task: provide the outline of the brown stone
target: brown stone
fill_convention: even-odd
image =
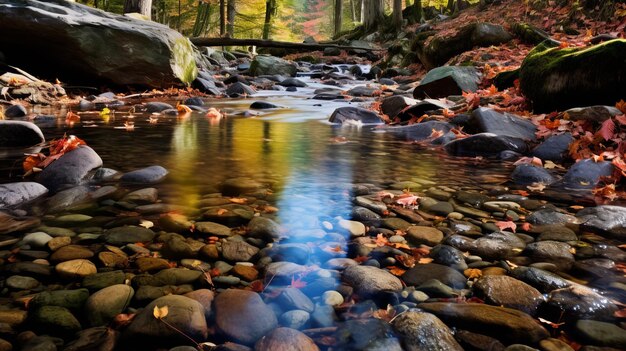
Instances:
[[[120,268],[128,266],[128,258],[112,252],[106,251],[98,253],[98,258],[102,265],[106,267],[111,267]]]
[[[16,326],[22,324],[26,320],[27,316],[27,312],[22,310],[0,310],[0,323],[5,323],[11,326]]]
[[[76,245],[68,245],[61,247],[57,250],[49,257],[52,262],[62,262],[77,259],[88,259],[94,256],[94,253],[90,250],[82,246]]]
[[[165,269],[170,268],[169,262],[166,260],[161,258],[145,257],[141,257],[136,260],[135,263],[138,268],[141,272],[156,272]]]
[[[275,329],[271,332],[259,340],[255,345],[255,351],[318,351],[319,349],[313,340],[300,331],[289,328],[281,327]]]
[[[72,260],[66,261],[60,263],[56,265],[55,269],[58,275],[62,278],[66,279],[83,278],[86,276],[97,273],[96,267],[91,261],[84,259],[76,259]]]
[[[252,266],[244,265],[240,264],[236,264],[231,271],[231,273],[240,278],[246,281],[252,281],[257,279],[259,275],[259,272]]]
[[[435,228],[424,226],[412,226],[407,229],[405,239],[410,243],[414,245],[419,245],[424,244],[430,246],[434,246],[440,243],[443,239],[443,233],[439,230]]]
[[[207,244],[200,249],[200,254],[205,257],[216,260],[219,259],[219,252],[216,245],[214,244]]]
[[[483,269],[482,268],[482,272],[483,276],[492,275],[505,275],[508,273],[507,272],[504,268],[498,267],[487,267]]]
[[[474,293],[479,297],[484,298],[486,302],[490,304],[512,308],[522,311],[531,315],[535,315],[539,307],[544,301],[543,295],[535,288],[521,281],[511,277],[503,275],[492,275],[485,276],[477,281],[473,286]]]
[[[53,238],[47,243],[48,247],[51,251],[55,251],[62,247],[66,246],[71,244],[71,237],[61,236],[59,237],[55,237]]]

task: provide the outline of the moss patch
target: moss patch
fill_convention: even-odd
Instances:
[[[190,42],[187,38],[179,38],[175,40],[172,50],[172,60],[171,64],[174,75],[184,83],[188,85],[196,78],[198,73],[195,60],[192,46]]]

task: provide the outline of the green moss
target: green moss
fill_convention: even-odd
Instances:
[[[626,71],[626,40],[618,39],[586,48],[551,48],[544,42],[531,51],[522,63],[520,70],[520,82],[523,93],[533,101],[535,110],[549,110],[596,104],[613,104],[625,95]]]
[[[187,38],[178,38],[174,43],[172,50],[172,69],[176,77],[184,83],[188,85],[195,79],[198,73],[195,60],[192,46],[190,42]]]

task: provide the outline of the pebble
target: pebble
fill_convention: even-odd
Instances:
[[[67,261],[58,264],[55,268],[56,271],[59,276],[64,279],[68,279],[83,278],[89,275],[97,273],[97,268],[91,261],[83,259],[75,259]]]
[[[322,300],[325,305],[334,306],[340,305],[344,302],[344,298],[343,297],[340,293],[336,291],[330,290],[331,291],[327,291],[322,294]]]
[[[40,284],[39,281],[31,277],[16,275],[12,275],[6,279],[6,285],[10,288],[18,290],[29,290],[37,288]]]

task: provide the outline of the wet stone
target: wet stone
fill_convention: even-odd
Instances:
[[[108,286],[124,283],[126,277],[123,271],[119,270],[115,271],[98,273],[85,277],[82,282],[82,287],[86,288],[93,291],[102,289]]]
[[[165,168],[156,165],[133,171],[123,174],[120,179],[123,183],[140,184],[152,184],[157,183],[164,179],[167,176],[168,172]]]
[[[488,336],[470,332],[466,330],[457,330],[455,334],[455,338],[464,349],[469,350],[483,350],[498,351],[502,351],[506,348],[501,342],[494,338]]]
[[[62,262],[77,259],[87,259],[93,257],[94,253],[90,250],[84,247],[76,245],[69,245],[61,247],[57,250],[49,257],[52,262]]]
[[[258,294],[249,291],[229,289],[217,295],[215,302],[215,314],[216,324],[220,331],[234,341],[249,345],[254,343],[267,333],[272,330],[277,326],[277,321],[276,317],[272,311],[262,300]]]
[[[574,257],[570,251],[571,247],[570,245],[562,242],[552,241],[541,241],[527,245],[524,253],[536,262],[546,262],[554,264],[560,269],[566,271],[570,269],[574,263]]]
[[[576,324],[576,330],[583,340],[593,345],[618,348],[618,349],[623,348],[626,344],[626,330],[614,324],[592,320],[579,320]]]
[[[564,315],[565,320],[585,319],[604,320],[612,320],[614,312],[619,308],[609,299],[595,292],[591,289],[583,286],[574,285],[566,288],[558,289],[551,291],[546,302],[546,312],[549,320],[553,320],[560,315]]]
[[[446,266],[433,263],[428,263],[430,264],[417,265],[406,272],[401,276],[402,280],[409,286],[418,286],[432,279],[436,279],[445,284],[455,289],[461,289],[465,287],[466,283],[466,278],[456,270]]]
[[[555,225],[551,225],[538,229],[540,230],[540,234],[537,239],[539,241],[546,241],[546,240],[567,242],[579,240],[574,231],[564,226]]]
[[[134,226],[124,226],[107,230],[104,235],[105,241],[110,244],[115,245],[121,245],[140,242],[148,242],[153,240],[155,233],[151,230],[146,228]]]
[[[319,351],[318,347],[313,340],[303,333],[291,328],[279,327],[266,335],[256,343],[254,349],[257,351],[268,351],[291,350],[296,350]]]
[[[121,284],[120,284],[107,287],[92,294],[86,301],[85,308],[87,319],[91,326],[99,326],[107,324],[113,320],[115,316],[125,311],[134,294],[133,288],[127,285]]]
[[[57,273],[60,277],[64,279],[68,279],[83,278],[89,275],[97,273],[97,268],[91,261],[83,259],[74,259],[67,261],[63,262],[56,265],[55,269]]]
[[[222,256],[227,260],[236,262],[241,261],[247,262],[248,261],[259,252],[258,248],[247,243],[242,241],[227,240],[222,242]]]
[[[519,310],[530,315],[535,315],[540,305],[544,300],[543,295],[537,290],[531,286],[516,279],[505,275],[487,275],[479,279],[473,286],[473,290],[476,295],[484,298],[486,302],[498,306],[502,306]]]
[[[37,331],[48,333],[53,335],[66,336],[71,336],[82,329],[80,322],[77,319],[69,310],[63,307],[55,306],[43,306],[32,312],[32,321],[34,329]]]
[[[434,314],[449,326],[467,330],[477,333],[491,336],[505,343],[535,343],[549,336],[548,332],[528,315],[522,312],[512,309],[481,304],[460,304],[452,303],[437,302],[433,303],[422,303],[417,307]]]
[[[428,313],[410,311],[402,314],[395,318],[392,323],[392,327],[400,336],[406,349],[411,351],[426,350],[459,351],[464,350],[456,341],[450,329],[438,318],[432,314]]]
[[[407,228],[405,237],[408,242],[414,245],[419,245],[424,244],[430,246],[434,246],[440,243],[443,239],[443,233],[439,230],[431,227],[423,226],[411,226]]]
[[[135,262],[135,264],[139,270],[139,271],[144,272],[154,272],[169,268],[170,268],[169,262],[166,260],[161,258],[145,257],[139,257]]]
[[[357,294],[362,297],[370,297],[382,291],[398,291],[402,289],[402,284],[400,280],[387,271],[375,267],[365,266],[350,266],[343,271],[342,278],[346,283],[352,286]]]
[[[36,288],[40,285],[39,281],[31,277],[15,275],[12,275],[6,279],[6,286],[13,289],[20,290],[30,290]]]
[[[279,324],[286,327],[294,329],[302,329],[310,320],[310,313],[302,310],[291,310],[282,314],[279,318]]]
[[[0,209],[16,207],[20,206],[34,200],[48,192],[48,189],[39,183],[31,182],[20,182],[16,183],[0,184]]]
[[[210,222],[195,222],[195,230],[201,233],[209,235],[224,236],[231,236],[231,229],[228,227],[218,223]]]
[[[24,236],[22,240],[23,243],[31,245],[37,247],[44,247],[49,241],[53,239],[51,236],[46,233],[42,232],[33,232],[35,233],[30,233]]]

